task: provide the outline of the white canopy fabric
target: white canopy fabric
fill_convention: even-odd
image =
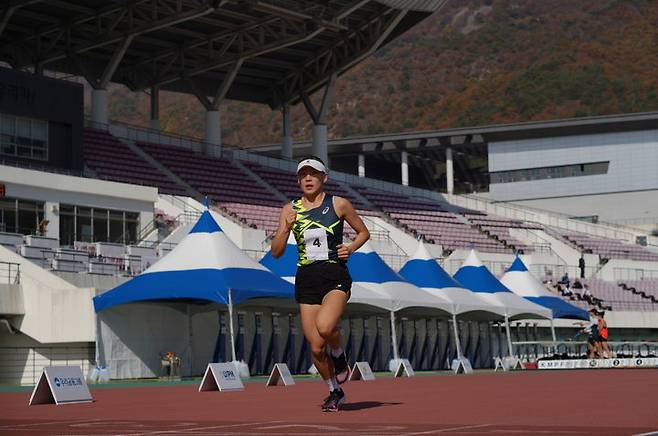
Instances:
[[[460,268],[453,277],[463,285],[472,291],[478,293],[479,296],[492,305],[503,306],[505,309],[505,316],[511,319],[552,319],[552,314],[551,310],[531,302],[515,294],[506,287],[484,266],[474,250],[472,250]]]
[[[451,277],[436,261],[429,253],[423,241],[419,241],[416,251],[399,272],[406,280],[423,289],[448,301],[452,304],[451,312],[455,315],[464,315],[463,318],[469,318],[469,314],[473,317],[474,313],[482,313],[485,318],[497,319],[505,316],[505,309],[503,305],[486,300],[479,295],[467,289],[460,283]]]
[[[502,284],[518,295],[532,302],[547,308],[551,310],[554,318],[562,318],[588,320],[589,316],[587,311],[571,304],[563,300],[555,294],[550,293],[538,279],[533,276],[518,256],[500,280]]]
[[[348,261],[348,268],[355,284],[387,296],[389,300],[387,309],[393,312],[413,307],[434,309],[442,312],[447,316],[451,315],[453,310],[452,303],[440,295],[434,294],[424,290],[410,283],[389,267],[373,249],[367,241],[359,250],[351,255]]]

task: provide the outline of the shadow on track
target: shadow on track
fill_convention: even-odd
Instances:
[[[341,411],[353,411],[366,409],[385,406],[390,406],[404,404],[399,402],[390,402],[368,401],[363,401],[361,402],[349,403],[343,404],[340,408]]]

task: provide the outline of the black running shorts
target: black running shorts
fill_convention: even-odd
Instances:
[[[318,305],[322,304],[323,299],[327,293],[333,290],[340,290],[346,292],[350,296],[352,281],[351,277],[347,268],[343,263],[323,262],[316,262],[306,266],[298,267],[295,282],[295,295],[297,303]]]

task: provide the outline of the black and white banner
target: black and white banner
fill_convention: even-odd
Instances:
[[[636,358],[623,358],[601,359],[579,359],[557,360],[543,360],[538,362],[538,369],[576,369],[619,368],[658,368],[658,358],[650,358],[638,357]]]

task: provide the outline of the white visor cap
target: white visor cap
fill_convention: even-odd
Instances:
[[[298,164],[297,171],[298,172],[304,167],[308,166],[318,171],[322,172],[326,174],[327,172],[325,165],[319,161],[311,158],[312,159],[306,159],[302,161]]]

